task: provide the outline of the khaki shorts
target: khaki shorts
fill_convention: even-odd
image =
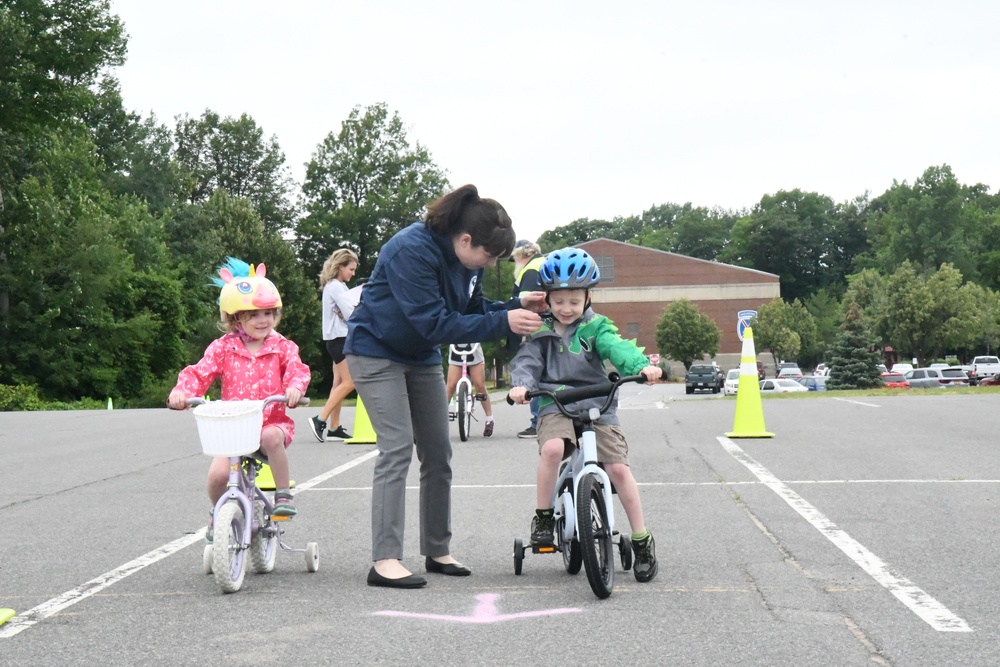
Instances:
[[[597,455],[599,463],[619,463],[628,465],[628,446],[620,427],[616,425],[595,424],[594,428],[597,442]],[[543,444],[550,440],[560,438],[564,440],[564,458],[569,456],[576,447],[576,436],[572,420],[559,413],[554,413],[542,416],[539,422],[537,438],[539,445],[539,454]]]

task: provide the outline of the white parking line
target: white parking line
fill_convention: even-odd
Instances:
[[[879,408],[883,406],[875,404],[867,403],[855,400],[847,399],[846,398],[834,397],[834,400],[840,401],[863,406],[868,407]]]
[[[729,438],[717,437],[724,449],[774,492],[881,585],[935,630],[945,632],[973,632],[967,623],[905,577],[892,571],[887,564],[837,526],[814,507],[793,491],[767,469],[747,454]]]
[[[12,637],[45,619],[105,589],[127,577],[203,539],[206,528],[204,528],[162,546],[39,605],[25,612],[16,615],[0,628],[0,639]],[[334,469],[296,486],[296,492],[307,490],[372,458],[378,454],[378,450],[372,450]]]

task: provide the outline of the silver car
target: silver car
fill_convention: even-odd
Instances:
[[[904,376],[907,380],[911,388],[934,388],[954,386],[967,386],[969,382],[968,377],[963,371],[946,368],[918,368],[906,372]]]

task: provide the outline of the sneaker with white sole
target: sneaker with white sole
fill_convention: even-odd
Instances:
[[[310,430],[319,442],[325,442],[325,433],[328,427],[326,422],[317,416],[315,416],[310,419]]]
[[[537,431],[535,427],[529,427],[517,433],[517,437],[523,439],[531,439],[537,437]]]
[[[335,429],[327,430],[326,437],[331,440],[346,440],[352,438],[351,434],[346,431],[342,425],[340,425]]]
[[[494,430],[494,420],[485,422],[484,430],[484,434],[483,432],[484,437],[492,437]]]
[[[656,576],[658,569],[657,561],[655,555],[655,543],[651,533],[647,532],[646,537],[640,540],[631,540],[631,543],[635,557],[633,568],[634,577],[639,582],[645,583],[651,580]]]

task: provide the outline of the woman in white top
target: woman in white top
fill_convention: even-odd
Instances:
[[[333,361],[334,378],[329,397],[318,417],[312,417],[310,426],[315,437],[322,443],[327,439],[348,440],[351,436],[340,423],[341,402],[355,388],[343,351],[348,330],[347,322],[357,305],[357,291],[349,290],[346,284],[355,274],[358,264],[358,256],[350,248],[340,248],[332,253],[325,263],[319,277],[322,294],[322,323],[325,346]],[[328,428],[328,419],[334,427]]]

